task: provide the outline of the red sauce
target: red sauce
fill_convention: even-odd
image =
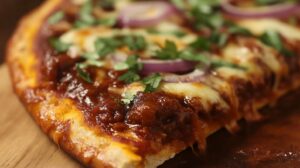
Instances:
[[[280,100],[279,105],[271,109],[270,108],[266,109],[267,113],[272,114],[273,117],[261,124],[255,123],[254,125],[244,124],[243,131],[235,135],[231,135],[224,130],[221,130],[207,139],[207,151],[203,154],[198,154],[189,149],[176,156],[175,158],[165,163],[161,168],[229,168],[253,167],[266,168],[280,168],[284,167],[295,168],[300,166],[300,134],[298,133],[300,128],[300,106],[297,99],[300,95],[300,90]]]
[[[216,106],[212,105],[212,110],[206,112],[202,107],[198,105],[201,100],[186,100],[185,98],[160,92],[148,93],[138,93],[133,102],[128,105],[122,103],[120,95],[114,94],[108,91],[108,87],[121,87],[125,84],[117,80],[122,73],[104,69],[105,75],[105,82],[98,85],[88,83],[78,76],[75,65],[83,60],[79,58],[72,58],[64,54],[58,54],[53,51],[48,43],[48,38],[58,34],[51,31],[50,25],[45,23],[38,34],[36,42],[36,50],[40,63],[40,80],[42,89],[48,89],[58,94],[58,96],[74,100],[78,108],[82,111],[86,121],[91,127],[96,127],[108,134],[113,134],[117,140],[129,142],[137,146],[140,154],[144,154],[161,150],[159,146],[147,145],[153,142],[157,142],[162,145],[170,142],[174,140],[178,140],[184,142],[189,145],[195,141],[193,117],[197,116],[202,119],[217,122],[224,125],[235,118],[234,114],[230,111],[225,111]],[[243,105],[248,103],[253,99],[266,96],[273,84],[273,77],[269,69],[266,69],[266,75],[262,82],[254,86],[249,83],[245,83],[234,80],[238,97]],[[115,136],[115,133],[127,132],[126,131],[134,132],[142,141],[138,143],[120,136]],[[95,77],[95,69],[91,68],[88,70],[92,77]],[[70,15],[67,20],[72,20]],[[263,64],[259,61],[258,64]]]

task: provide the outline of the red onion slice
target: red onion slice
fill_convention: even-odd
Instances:
[[[141,72],[141,74],[146,75],[148,75],[152,73],[158,73],[162,72],[167,73],[182,73],[192,71],[195,67],[197,63],[189,61],[179,60],[181,59],[173,60],[160,60],[151,59],[147,60],[141,60],[142,65],[143,63],[143,68]]]
[[[169,17],[173,14],[177,12],[177,8],[172,5],[166,2],[160,1],[148,1],[146,2],[136,2],[131,4],[123,9],[119,14],[119,19],[118,17],[119,22],[122,27],[144,27],[151,26],[156,24],[160,21],[165,19]]]
[[[206,70],[201,70],[197,69],[192,72],[188,74],[184,75],[168,74],[166,74],[163,76],[163,80],[166,82],[171,83],[181,83],[198,82],[203,82],[205,78],[206,73],[207,74]]]
[[[285,18],[300,12],[300,4],[282,4],[274,5],[266,7],[258,7],[251,9],[246,9],[237,7],[233,5],[228,1],[230,0],[224,0],[221,5],[222,8],[224,12],[230,16],[238,18],[263,18],[270,17],[281,18]]]

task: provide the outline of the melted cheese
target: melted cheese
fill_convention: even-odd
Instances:
[[[210,109],[212,104],[217,104],[221,106],[222,108],[227,109],[229,108],[227,103],[223,100],[218,92],[207,86],[203,84],[197,83],[166,83],[162,85],[160,89],[164,91],[165,92],[184,97],[189,98],[197,97],[201,99],[201,103],[208,112]]]
[[[300,29],[286,23],[282,22],[278,20],[272,19],[256,19],[254,20],[244,20],[239,22],[239,25],[250,30],[253,33],[257,35],[261,35],[262,34],[266,31],[269,30],[273,30],[277,31],[285,37],[292,40],[300,40]]]

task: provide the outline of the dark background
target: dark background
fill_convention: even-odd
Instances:
[[[7,41],[10,37],[14,30],[20,18],[39,5],[43,0],[0,0],[0,64],[2,64],[4,60]]]

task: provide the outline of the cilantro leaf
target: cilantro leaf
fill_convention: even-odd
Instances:
[[[109,18],[104,18],[97,20],[97,24],[105,26],[109,26],[110,27],[115,25],[117,21],[117,19],[113,17]]]
[[[119,63],[114,66],[114,70],[119,71],[125,70],[130,68],[129,67],[127,63],[126,62],[122,62],[120,63]]]
[[[140,76],[134,71],[130,70],[118,78],[118,80],[123,81],[126,83],[132,83],[140,80]]]
[[[99,3],[100,7],[102,7],[104,9],[113,9],[114,8],[115,0],[100,0]]]
[[[58,38],[51,38],[49,41],[49,42],[51,46],[52,47],[54,48],[56,52],[61,53],[68,51],[69,47],[70,49],[71,44],[68,44],[63,42]]]
[[[293,56],[294,54],[294,53],[286,48],[285,48],[283,44],[279,33],[275,31],[271,30],[270,30],[268,31],[267,31],[263,34],[260,36],[260,40],[265,44],[276,49],[277,50],[282,54],[286,56]]]
[[[245,67],[239,66],[239,65],[228,62],[221,60],[213,60],[215,61],[211,61],[211,65],[213,68],[226,67],[235,68],[233,69],[247,70]]]
[[[63,19],[65,15],[63,11],[59,11],[55,13],[50,16],[48,20],[48,23],[52,25],[57,23]]]
[[[230,34],[237,35],[252,36],[252,33],[247,29],[234,24],[235,23],[231,23],[228,25],[229,27],[228,31]]]
[[[160,59],[164,60],[173,59],[177,59],[180,53],[177,48],[176,44],[174,42],[167,40],[166,39],[165,46],[160,50],[156,51],[156,52],[155,56]]]
[[[124,39],[124,43],[128,46],[130,50],[136,51],[140,51],[145,49],[147,46],[147,45],[146,41],[144,37],[139,35],[134,35],[130,36],[125,36]]]
[[[146,87],[145,88],[145,92],[152,92],[156,90],[159,86],[162,80],[162,78],[160,74],[156,73],[154,74],[153,74],[143,79],[143,83],[144,83]]]
[[[134,100],[135,94],[136,93],[129,92],[125,92],[121,101],[125,104],[128,105]]]
[[[129,69],[133,71],[138,71],[142,69],[142,64],[139,62],[138,61],[139,56],[135,55],[130,55],[132,56],[129,56],[125,62],[122,62],[115,65],[114,68],[116,70],[124,70]]]
[[[76,69],[77,73],[79,76],[81,78],[85,81],[89,83],[93,83],[93,82],[89,74],[90,73],[88,73],[84,70],[86,67],[86,65],[81,63],[80,63],[76,65]]]
[[[190,44],[190,48],[191,46],[193,49],[200,50],[209,51],[211,47],[212,44],[211,43],[209,40],[203,37],[198,37],[194,42]]]
[[[139,57],[136,55],[132,55],[127,58],[127,60],[123,63],[118,64],[114,67],[116,71],[117,70],[123,70],[128,69],[128,71],[126,73],[119,77],[119,80],[122,81],[126,82],[127,83],[131,83],[140,80],[140,76],[138,74],[138,70],[139,72],[142,68],[142,65],[138,60]]]
[[[180,56],[178,57],[184,60],[191,61],[201,62],[205,64],[209,64],[210,62],[209,57],[203,54],[192,52],[194,51],[188,50],[184,50],[186,51],[181,52]]]
[[[100,57],[103,57],[115,51],[115,49],[116,49],[122,45],[120,42],[113,38],[99,38],[95,41],[95,45],[96,53],[100,55]]]
[[[74,26],[77,28],[81,28],[90,26],[94,24],[95,24],[96,20],[94,16],[92,14],[93,8],[93,4],[91,0],[88,0],[81,6],[79,14],[79,19],[76,21]]]

